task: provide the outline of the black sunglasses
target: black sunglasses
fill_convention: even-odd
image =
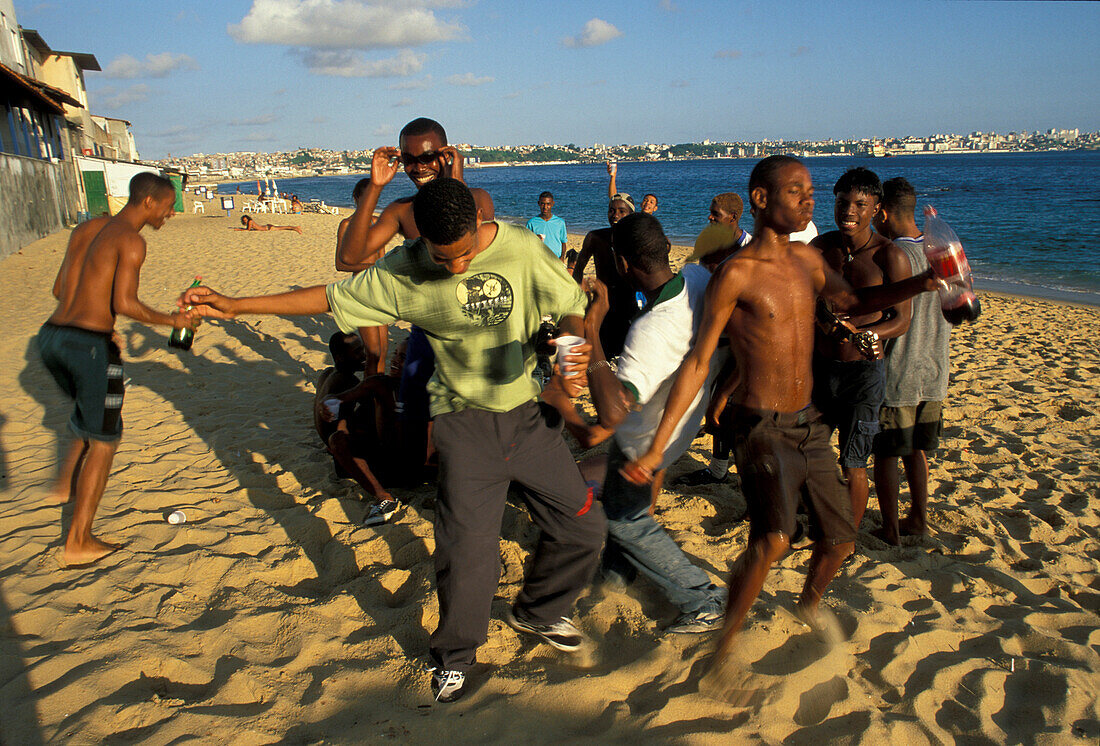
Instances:
[[[418,156],[403,152],[400,157],[401,161],[404,165],[409,166],[416,164],[428,165],[439,158],[439,151],[432,151]]]

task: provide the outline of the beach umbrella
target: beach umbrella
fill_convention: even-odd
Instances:
[[[271,190],[273,198],[278,198],[279,196],[276,183],[272,176],[270,180]]]

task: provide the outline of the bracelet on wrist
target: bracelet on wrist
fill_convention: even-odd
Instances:
[[[593,362],[587,367],[587,373],[590,374],[594,373],[598,368],[602,366],[606,366],[609,370],[613,370],[611,363],[605,359],[601,359]]]

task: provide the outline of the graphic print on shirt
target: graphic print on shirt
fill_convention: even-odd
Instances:
[[[513,309],[513,291],[507,280],[502,276],[495,273],[485,272],[461,280],[456,287],[456,296],[464,315],[479,326],[493,326],[507,319]]]

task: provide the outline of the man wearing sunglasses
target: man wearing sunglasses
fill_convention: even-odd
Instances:
[[[402,168],[418,189],[440,176],[444,176],[464,181],[462,155],[452,146],[448,145],[445,130],[438,122],[427,118],[418,118],[408,123],[401,131],[399,141],[400,149],[389,146],[380,147],[373,153],[370,183],[349,222],[337,249],[336,268],[342,271],[358,272],[374,264],[381,256],[390,240],[400,232],[407,240],[420,237],[412,215],[412,197],[402,197],[390,203],[371,224],[382,190]],[[482,189],[471,189],[481,219],[488,223],[496,218],[492,198]]]

